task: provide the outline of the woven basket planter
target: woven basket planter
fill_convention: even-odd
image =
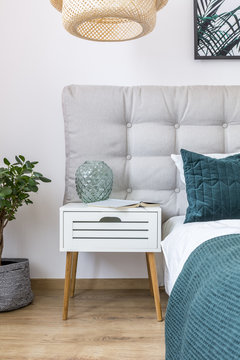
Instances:
[[[2,266],[0,266],[0,312],[14,310],[25,306],[31,303],[33,299],[33,294],[31,288],[30,276],[29,267],[29,263],[28,259],[6,259],[2,259]]]

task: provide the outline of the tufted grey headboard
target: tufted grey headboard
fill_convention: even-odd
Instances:
[[[64,203],[79,201],[75,188],[74,177],[76,168],[86,160],[103,160],[112,168],[114,176],[114,185],[111,197],[116,198],[156,201],[161,203],[164,220],[172,216],[184,213],[187,205],[185,191],[179,180],[174,164],[170,157],[170,153],[178,153],[181,148],[203,153],[230,153],[240,151],[240,86],[205,86],[171,87],[150,86],[135,87],[87,86],[72,85],[64,88],[63,93],[63,107],[65,126],[66,152],[66,182]]]

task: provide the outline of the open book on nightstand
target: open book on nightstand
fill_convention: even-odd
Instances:
[[[117,208],[115,209],[122,208],[128,208],[147,207],[157,207],[161,205],[158,203],[148,202],[132,200],[112,199],[108,199],[106,200],[89,203],[87,204],[90,206],[102,207],[111,208]]]

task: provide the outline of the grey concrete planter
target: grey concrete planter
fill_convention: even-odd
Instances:
[[[19,259],[15,258],[11,259],[6,258],[2,260],[2,266],[0,266],[0,312],[14,310],[25,306],[31,303],[33,299],[33,294],[31,288],[30,276],[29,267],[29,263],[28,259]]]

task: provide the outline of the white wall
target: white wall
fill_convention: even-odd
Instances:
[[[0,0],[0,117],[1,121],[0,136],[0,157],[6,156],[13,160],[15,154],[22,154],[32,160],[39,160],[39,170],[52,179],[52,184],[42,184],[39,193],[33,196],[34,204],[20,209],[17,215],[17,219],[9,224],[5,233],[5,256],[30,257],[32,277],[64,277],[65,255],[58,252],[58,209],[62,202],[64,187],[64,139],[61,103],[61,91],[66,84],[153,85],[211,84],[240,84],[240,61],[193,61],[193,0],[169,0],[167,7],[158,13],[157,25],[153,33],[141,39],[122,43],[98,43],[85,41],[71,36],[62,28],[60,14],[50,4],[48,0]],[[82,254],[79,263],[79,276],[84,277],[145,277],[146,273],[143,255],[133,254]]]

